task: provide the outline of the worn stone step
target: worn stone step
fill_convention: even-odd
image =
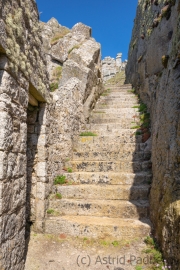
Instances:
[[[67,235],[82,237],[96,238],[111,237],[117,240],[127,240],[134,239],[134,237],[139,237],[143,239],[146,236],[150,234],[151,230],[150,222],[147,218],[142,221],[131,219],[125,219],[102,217],[98,217],[76,216],[64,216],[62,217],[51,217],[46,220],[45,225],[45,233],[50,234],[56,234],[58,235],[63,233]]]
[[[113,142],[109,142],[103,143],[103,142],[99,144],[92,141],[92,143],[91,144],[89,140],[89,143],[83,143],[75,142],[74,144],[73,151],[76,152],[82,152],[86,151],[97,152],[108,151],[106,152],[112,151],[116,151],[114,152],[121,151],[129,151],[133,154],[135,152],[142,151],[145,149],[146,145],[145,143],[136,143],[118,142],[117,140],[117,143]]]
[[[53,199],[49,201],[49,208],[54,210],[60,214],[58,215],[77,215],[102,217],[104,216],[114,218],[127,218],[136,219],[147,218],[149,213],[149,204],[147,200],[135,201],[127,202],[129,201],[99,200],[87,200],[63,199],[59,200],[57,199]]]
[[[130,123],[132,124],[131,126],[124,124],[122,125],[121,123],[117,122],[114,123],[90,123],[86,125],[87,130],[97,130],[112,131],[114,129],[131,129],[133,133],[134,132],[138,129],[136,129],[130,128],[135,126],[135,123]]]
[[[131,93],[132,95],[132,89],[130,88],[114,87],[105,86],[105,92],[107,90],[114,93],[118,92],[119,94],[119,92],[126,93]]]
[[[134,106],[140,105],[136,102],[132,103],[133,102],[128,102],[114,103],[112,104],[108,102],[102,101],[100,102],[98,102],[95,107],[96,110],[101,109],[109,108],[109,109],[113,108],[114,109],[124,108],[129,109],[133,107]]]
[[[105,96],[101,96],[99,100],[99,102],[103,101],[111,103],[112,105],[116,103],[116,104],[119,103],[119,104],[123,102],[131,103],[134,104],[134,103],[138,104],[138,100],[135,96],[133,97],[134,96],[129,97],[125,96],[117,97]]]
[[[110,118],[106,117],[102,118],[100,117],[94,116],[90,118],[89,123],[92,124],[105,124],[105,123],[109,124],[113,123],[111,124],[120,124],[120,128],[124,129],[129,128],[133,128],[134,126],[138,126],[139,124],[140,123],[132,118],[126,119],[122,117],[116,118]]]
[[[123,84],[122,86],[118,86],[114,84],[111,84],[105,83],[105,87],[112,88],[110,89],[116,88],[125,89],[129,88],[127,89],[132,89],[132,85],[130,84]]]
[[[67,168],[72,168],[73,172],[78,171],[97,172],[105,172],[109,171],[118,172],[128,172],[133,173],[149,170],[151,167],[151,161],[142,161],[127,162],[123,160],[121,161],[116,161],[118,162],[112,161],[73,161],[67,162]]]
[[[100,96],[99,100],[104,99],[109,99],[113,100],[113,99],[115,100],[120,99],[118,100],[123,100],[132,101],[137,100],[138,102],[138,97],[132,93],[131,92],[123,91],[108,91],[104,93]]]
[[[126,91],[121,91],[123,92],[119,91],[108,91],[106,95],[106,92],[104,95],[103,93],[101,97],[117,98],[127,98],[128,100],[131,99],[129,100],[136,98],[136,97],[135,95],[131,93]]]
[[[118,152],[112,151],[108,151],[110,152],[104,151],[98,152],[94,151],[90,152],[85,149],[84,150],[83,152],[74,152],[73,155],[73,160],[79,160],[83,161],[86,160],[86,161],[90,160],[99,161],[97,160],[106,161],[116,161],[120,160],[129,161],[145,161],[150,160],[151,156],[151,152],[146,152],[142,151],[136,152],[131,153],[133,152],[127,150],[123,151],[116,151]]]
[[[114,172],[80,172],[64,173],[68,182],[78,184],[90,184],[90,185],[94,184],[119,185],[134,185],[132,186],[150,184],[152,180],[152,176],[151,172],[147,171],[145,172],[136,173]]]
[[[86,144],[92,144],[92,143],[98,146],[98,147],[102,145],[103,147],[106,143],[111,144],[115,144],[119,145],[119,143],[141,143],[142,141],[142,135],[137,135],[137,136],[133,134],[133,135],[120,136],[116,135],[108,135],[100,136],[102,135],[96,136],[79,136],[75,145],[75,146],[81,144],[81,143]]]
[[[127,101],[123,100],[121,101],[117,101],[113,99],[113,101],[112,102],[108,100],[101,100],[96,104],[95,109],[98,110],[100,106],[104,106],[105,108],[105,106],[110,109],[115,108],[122,109],[120,108],[135,109],[134,106],[139,106],[139,105],[136,101],[132,102],[134,101]]]
[[[103,199],[110,200],[125,200],[129,201],[134,200],[146,200],[148,199],[149,191],[149,185],[130,186],[128,185],[57,185],[53,188],[55,194],[56,192],[61,194],[63,199],[92,199],[105,200]]]
[[[140,115],[140,114],[137,108],[106,108],[102,109],[95,109],[91,112],[96,113],[102,113],[109,114],[109,113],[116,114],[120,114],[118,113],[124,114],[128,114],[130,113]]]
[[[103,112],[105,113],[98,111],[93,111],[91,114],[91,120],[98,119],[105,119],[103,118],[111,120],[112,119],[117,119],[117,121],[121,120],[122,122],[122,119],[124,123],[126,120],[129,124],[129,119],[132,121],[130,122],[135,121],[139,121],[140,117],[140,113],[131,111],[129,113],[127,112],[115,112],[117,113],[111,112]]]
[[[111,89],[107,91],[110,91],[107,93],[118,95],[122,95],[120,96],[127,95],[134,95],[129,88],[128,90],[125,89],[119,89],[113,90],[115,89]]]
[[[105,130],[101,129],[93,130],[88,130],[88,127],[87,129],[81,130],[79,134],[83,134],[81,133],[89,131],[97,135],[98,136],[116,136],[129,137],[138,136],[136,135],[137,131],[133,129],[117,129]]]

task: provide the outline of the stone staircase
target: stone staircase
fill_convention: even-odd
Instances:
[[[107,95],[102,95],[91,115],[87,129],[98,136],[80,136],[78,141],[74,143],[74,150],[73,159],[67,162],[66,166],[72,169],[72,173],[65,173],[66,177],[71,185],[56,185],[54,188],[54,194],[58,193],[62,195],[62,199],[51,199],[49,203],[49,208],[54,210],[56,214],[47,216],[45,224],[45,232],[51,234],[65,234],[74,236],[95,238],[110,237],[120,240],[147,236],[150,233],[151,227],[148,217],[149,208],[148,197],[151,179],[151,163],[150,161],[151,153],[146,150],[146,143],[142,143],[142,139],[141,135],[135,135],[136,130],[130,128],[137,124],[131,123],[137,120],[139,115],[138,110],[132,107],[139,104],[137,98],[130,90],[132,86],[126,85],[118,87],[113,85],[109,85],[110,91]]]

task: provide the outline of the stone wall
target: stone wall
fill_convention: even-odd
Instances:
[[[52,190],[54,177],[62,173],[64,162],[72,156],[73,142],[79,134],[80,130],[86,127],[90,112],[95,105],[97,99],[103,91],[101,73],[101,52],[100,45],[91,36],[91,28],[80,23],[76,24],[71,30],[59,24],[55,19],[51,19],[47,24],[39,23],[38,13],[35,1],[26,0],[6,1],[0,2],[0,110],[1,129],[0,134],[0,230],[0,269],[7,269],[20,270],[24,268],[25,242],[25,226],[27,233],[32,223],[34,231],[43,232],[49,196]]]
[[[49,195],[53,189],[54,178],[63,173],[64,165],[67,160],[71,158],[73,149],[73,143],[81,130],[85,128],[89,117],[90,112],[95,105],[97,99],[103,91],[101,73],[101,65],[100,61],[101,57],[100,44],[95,41],[91,36],[91,28],[80,23],[76,24],[71,30],[61,25],[53,18],[46,24],[41,22],[44,49],[46,53],[47,63],[47,68],[49,75],[52,101],[49,104],[41,103],[38,108],[31,108],[29,105],[28,118],[28,148],[29,168],[27,197],[29,221],[33,223],[33,230],[43,233],[44,227],[44,223],[48,206]]]
[[[73,148],[73,142],[79,134],[81,129],[85,128],[90,112],[95,105],[96,101],[103,89],[102,85],[100,60],[101,56],[100,46],[91,36],[91,28],[80,23],[76,24],[71,30],[59,24],[56,19],[52,18],[47,24],[41,22],[41,32],[43,39],[43,48],[46,53],[47,65],[51,91],[50,95],[52,98],[50,103],[40,103],[38,107],[28,105],[28,116],[27,120],[28,126],[28,152],[27,156],[28,160],[28,164],[27,215],[28,221],[33,224],[33,231],[43,232],[49,195],[51,193],[55,176],[62,174],[65,162],[71,157]]]
[[[0,212],[0,269],[15,269],[19,270],[24,268],[25,239],[26,211],[28,205],[26,196],[27,186],[30,184],[26,181],[31,177],[30,172],[32,172],[37,153],[31,149],[31,159],[27,152],[27,144],[30,145],[30,140],[27,134],[27,128],[29,134],[32,134],[31,141],[34,148],[37,148],[38,140],[38,135],[37,124],[31,125],[32,122],[36,122],[37,118],[35,114],[33,119],[27,121],[27,117],[28,103],[30,103],[33,110],[39,113],[42,102],[50,102],[48,75],[46,68],[46,60],[41,49],[42,40],[39,34],[39,30],[38,13],[35,1],[26,0],[8,1],[0,1],[0,120],[1,124],[0,135]]]
[[[180,83],[180,46],[179,42],[180,32],[179,24],[180,20],[180,6],[179,1],[171,0],[146,1],[140,0],[138,4],[137,12],[129,50],[129,55],[128,64],[126,69],[127,83],[132,83],[134,87],[140,95],[143,102],[147,104],[151,117],[152,149],[152,163],[153,179],[150,197],[150,201],[151,219],[153,224],[155,237],[160,244],[164,256],[168,261],[168,265],[171,265],[174,270],[180,269],[180,232],[179,228],[180,216],[180,101],[179,91]]]

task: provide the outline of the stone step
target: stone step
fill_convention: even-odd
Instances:
[[[109,95],[105,96],[101,96],[99,100],[100,101],[108,101],[112,103],[112,104],[115,103],[120,102],[118,103],[123,102],[130,102],[134,103],[134,102],[138,103],[138,100],[136,96],[122,96],[118,97],[120,96],[115,97],[115,96],[113,97],[112,95],[112,97]]]
[[[139,123],[137,120],[136,122],[137,118],[135,119],[135,121],[133,117],[126,119],[121,116],[118,118],[110,118],[106,117],[102,118],[97,116],[92,115],[94,116],[90,118],[89,123],[92,124],[105,124],[105,123],[109,124],[114,123],[114,124],[118,124],[122,125],[119,127],[123,129],[129,128],[129,129],[139,125]]]
[[[101,109],[105,109],[105,108],[109,109],[113,108],[114,109],[118,108],[117,109],[123,108],[130,109],[134,106],[139,105],[139,104],[135,102],[134,103],[130,102],[132,103],[128,102],[130,103],[127,102],[115,103],[112,104],[108,102],[102,101],[100,102],[98,102],[95,107],[96,110]]]
[[[76,152],[82,152],[86,151],[95,152],[100,152],[105,151],[109,152],[116,151],[114,152],[121,151],[128,151],[132,154],[135,152],[143,151],[146,146],[146,144],[144,143],[129,143],[121,142],[121,143],[117,141],[117,143],[113,142],[109,142],[97,144],[92,141],[91,144],[89,140],[89,143],[83,142],[85,143],[81,142],[82,143],[76,142],[74,144],[73,151]]]
[[[82,152],[74,152],[73,155],[73,160],[79,160],[83,161],[86,160],[86,161],[90,160],[99,161],[97,160],[106,161],[116,161],[120,160],[129,161],[145,161],[150,160],[151,156],[151,152],[144,152],[142,151],[138,152],[124,151],[116,151],[118,152],[113,151],[107,152],[108,151],[95,152],[91,152],[84,149],[84,151]]]
[[[129,88],[128,90],[122,89],[111,89],[106,91],[108,91],[108,93],[113,94],[117,95],[115,94],[121,94],[121,96],[126,95],[134,95]]]
[[[135,126],[135,123],[131,123],[131,125],[130,126],[125,124],[122,125],[121,123],[117,122],[115,123],[91,123],[86,125],[86,128],[89,130],[97,130],[112,131],[114,129],[131,129],[133,133],[134,132],[138,129],[132,129],[131,127]]]
[[[134,239],[134,237],[139,237],[143,239],[146,236],[150,234],[151,230],[150,222],[147,218],[142,221],[131,219],[122,219],[116,218],[98,217],[76,216],[64,216],[62,217],[51,217],[46,220],[45,225],[45,234],[54,234],[58,235],[63,233],[67,235],[82,237],[97,238],[111,237],[117,240],[127,240]]]
[[[130,92],[124,91],[118,91],[106,90],[108,91],[101,95],[101,97],[103,97],[118,98],[118,97],[121,98],[134,99],[136,96]]]
[[[75,142],[75,146],[81,144],[88,144],[88,145],[93,143],[93,144],[98,146],[98,147],[102,145],[104,147],[105,144],[109,144],[110,145],[115,144],[119,145],[119,143],[141,143],[142,141],[142,135],[136,135],[132,134],[134,135],[125,135],[127,136],[120,135],[122,136],[114,135],[108,135],[100,136],[102,135],[96,136],[79,136],[76,143]]]
[[[125,88],[115,88],[105,87],[104,89],[104,93],[120,93],[124,94],[122,93],[130,94],[136,96],[132,90],[133,89]]]
[[[101,217],[106,216],[104,217],[119,218],[127,218],[136,219],[147,218],[149,214],[149,204],[147,200],[145,201],[135,201],[127,202],[129,201],[99,200],[87,200],[63,199],[59,200],[57,199],[53,199],[49,201],[49,209],[52,209],[59,213],[60,216],[65,215],[91,216]]]
[[[104,118],[113,119],[123,119],[124,121],[126,120],[128,121],[129,119],[133,120],[131,119],[139,120],[140,116],[140,113],[139,112],[131,111],[131,109],[129,113],[125,111],[126,112],[119,111],[121,112],[116,111],[118,112],[99,111],[97,110],[92,112],[90,117],[92,118],[90,119],[95,119],[100,118],[100,119]]]
[[[91,129],[90,131],[98,136],[113,136],[130,137],[137,136],[136,133],[138,131],[131,129],[119,129],[105,130],[101,129],[93,130]],[[79,134],[84,133],[82,132],[87,132],[89,131],[87,127],[86,129],[82,130],[81,130]]]
[[[147,200],[149,195],[149,185],[140,185],[136,186],[122,185],[57,185],[53,187],[53,192],[55,193],[59,193],[61,194],[63,199],[84,199],[89,200],[87,199],[104,200],[125,200],[129,201],[136,200]]]
[[[137,108],[103,108],[101,109],[95,109],[91,112],[96,113],[101,113],[105,114],[103,113],[107,114],[111,113],[112,114],[131,114],[129,113],[140,115],[140,114]]]
[[[98,100],[100,101],[96,104],[95,109],[96,109],[100,106],[107,106],[107,108],[111,109],[116,108],[116,107],[120,109],[123,108],[131,109],[132,108],[135,106],[139,106],[139,105],[135,100],[133,101],[129,101],[123,100],[121,101],[117,100],[117,101],[113,99],[113,101],[109,101],[108,99],[106,100]]]
[[[109,172],[107,171],[114,172],[127,172],[134,173],[149,170],[151,167],[151,161],[146,161],[140,162],[142,161],[127,162],[123,160],[124,161],[116,161],[118,162],[112,161],[70,161],[65,164],[66,168],[71,168],[73,172],[81,171],[92,172]]]
[[[112,87],[106,86],[105,88],[105,92],[107,90],[114,93],[114,92],[117,93],[115,92],[120,92],[125,93],[134,94],[133,90],[132,89],[132,88],[127,87],[129,88],[116,87]]]
[[[109,83],[111,84],[105,83],[105,86],[109,88],[116,88],[125,89],[129,88],[127,89],[132,89],[132,85],[130,84],[124,84],[120,86],[115,86],[117,85],[113,84]]]
[[[65,174],[67,180],[71,183],[89,185],[95,184],[118,185],[130,185],[134,186],[139,185],[143,185],[150,184],[152,180],[152,176],[151,172],[146,171],[146,172],[135,173],[131,173],[119,172],[118,173],[114,172],[80,172],[64,173],[64,176]]]
[[[133,93],[131,88],[123,88],[119,86],[115,87],[113,87],[105,86],[104,90],[105,88],[105,92],[107,90],[111,92],[111,91],[114,92],[123,92],[133,94]]]

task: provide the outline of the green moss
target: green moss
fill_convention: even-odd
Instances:
[[[142,266],[137,266],[136,265],[135,270],[143,270]]]
[[[51,83],[50,86],[50,91],[53,92],[57,89],[58,89],[58,83]]]
[[[96,136],[98,135],[92,132],[87,131],[80,133],[79,137],[80,136]]]

